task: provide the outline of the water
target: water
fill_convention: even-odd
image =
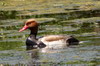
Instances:
[[[43,9],[37,9],[39,8],[33,9],[31,9],[27,11],[26,10],[20,11],[1,11],[3,16],[0,17],[0,66],[21,66],[68,66],[66,65],[73,66],[99,66],[100,64],[100,26],[100,14],[99,10],[98,10],[90,11],[92,10],[86,11],[80,11],[76,9],[75,10],[71,9],[68,10],[72,12],[67,13],[65,8],[64,14],[62,11],[58,11],[53,13],[46,13],[44,14],[45,9],[46,10],[49,10],[53,8],[62,8],[62,9],[66,7],[66,5],[59,4],[55,4],[57,5],[52,6],[48,9],[46,7]],[[42,50],[34,49],[30,50],[26,50],[25,40],[29,33],[29,30],[24,31],[22,32],[18,32],[20,28],[24,25],[24,21],[28,19],[29,18],[35,18],[38,22],[40,24],[39,28],[38,35],[37,37],[41,37],[41,36],[54,34],[63,35],[72,35],[76,37],[76,38],[80,40],[80,44],[76,46],[71,46],[67,48],[63,49],[47,50],[44,49],[43,51],[46,51],[46,53],[41,52]],[[33,13],[34,11],[35,15],[30,14],[28,13]],[[42,10],[43,12],[40,13],[40,10]],[[38,12],[38,10],[40,14],[37,14]],[[7,14],[9,15],[4,15]],[[13,18],[12,16],[13,14]]]

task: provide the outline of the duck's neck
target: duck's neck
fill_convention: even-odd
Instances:
[[[36,39],[37,33],[35,33],[31,31],[30,34],[30,36],[34,36],[32,37]]]
[[[38,26],[37,28],[30,28],[31,32],[30,31],[30,36],[32,36],[35,40],[37,35],[38,30]]]

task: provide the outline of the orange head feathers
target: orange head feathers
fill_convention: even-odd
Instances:
[[[38,27],[38,24],[35,19],[30,19],[26,21],[24,27],[23,28],[18,31],[21,32],[29,28],[33,28]]]

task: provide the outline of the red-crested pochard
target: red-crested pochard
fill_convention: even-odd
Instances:
[[[35,19],[30,19],[26,21],[24,27],[18,31],[21,32],[27,29],[30,29],[31,32],[30,32],[29,36],[26,41],[26,45],[29,47],[33,47],[37,46],[39,48],[53,48],[51,49],[56,48],[64,48],[70,45],[78,45],[79,44],[79,40],[78,40],[72,36],[58,35],[49,35],[42,37],[38,39],[36,37],[38,31],[38,27],[39,25]]]

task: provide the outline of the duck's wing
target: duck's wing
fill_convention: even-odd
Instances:
[[[63,39],[64,41],[66,38],[66,36],[58,35],[47,35],[49,36],[45,36],[39,39],[39,41],[45,41],[49,42],[61,40]]]

